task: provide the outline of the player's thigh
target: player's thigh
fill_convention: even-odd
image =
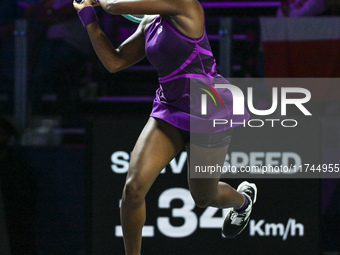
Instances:
[[[177,154],[183,147],[184,143],[182,137],[177,128],[162,120],[151,117],[148,121],[141,133],[135,145],[131,155],[130,163],[126,183],[134,185],[134,188],[142,189],[146,193],[160,172]]]

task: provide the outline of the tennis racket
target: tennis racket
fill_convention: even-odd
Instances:
[[[127,19],[131,21],[136,23],[140,23],[143,19],[146,16],[143,14],[123,14],[120,16],[122,16]],[[82,3],[85,1],[83,0],[74,0],[78,3]],[[97,0],[92,0],[93,4],[94,3],[100,2]]]

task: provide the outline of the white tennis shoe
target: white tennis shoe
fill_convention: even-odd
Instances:
[[[231,238],[235,237],[243,231],[247,225],[249,221],[251,212],[252,212],[252,208],[256,201],[257,197],[257,188],[255,184],[244,181],[238,186],[237,191],[243,194],[245,198],[249,200],[249,204],[247,208],[242,212],[237,212],[233,209],[231,209],[225,218],[222,228],[222,232],[226,237]]]

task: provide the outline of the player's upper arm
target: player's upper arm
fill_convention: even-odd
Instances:
[[[203,10],[201,6],[197,0],[100,0],[100,3],[104,10],[112,14],[144,14],[151,15],[156,14],[170,16],[174,26],[181,32],[187,36],[192,38],[196,38],[200,37],[203,33],[204,21],[204,15]]]
[[[128,67],[138,62],[145,57],[145,39],[143,29],[143,27],[140,23],[140,25],[135,32],[120,45],[116,50],[118,58],[118,62],[113,71],[110,72],[116,72]]]

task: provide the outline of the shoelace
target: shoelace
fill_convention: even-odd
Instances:
[[[239,214],[238,214],[235,212],[233,212],[231,216],[231,224],[236,225],[240,225],[243,220],[243,216],[242,218],[243,215],[240,215],[241,217],[237,217],[239,216]]]

